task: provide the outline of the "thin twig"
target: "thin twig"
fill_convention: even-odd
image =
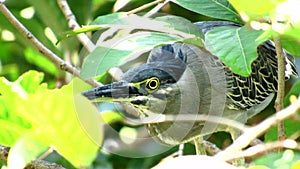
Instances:
[[[157,6],[156,6],[151,10],[144,15],[142,16],[145,17],[150,17],[157,13],[157,12],[167,4],[168,4],[170,0],[166,0],[162,3],[157,4]]]
[[[201,136],[199,136],[193,139],[193,141],[195,146],[196,154],[197,155],[206,155],[206,151],[203,141],[203,137]]]
[[[281,121],[292,116],[296,114],[300,108],[300,96],[299,98],[292,102],[292,104],[284,109],[278,112],[272,116],[266,119],[257,125],[253,127],[249,128],[239,137],[228,147],[223,151],[217,154],[216,157],[220,158],[222,160],[226,161],[230,159],[233,154],[237,153],[242,149],[249,145],[251,141],[258,137],[264,133],[270,128],[274,125],[276,125],[278,121]]]
[[[280,38],[277,35],[274,39],[275,47],[277,56],[278,74],[278,87],[277,96],[275,102],[275,106],[276,112],[278,112],[284,108],[283,101],[284,103],[285,87],[285,58],[281,44]],[[284,121],[280,121],[277,125],[278,133],[278,140],[281,141],[286,139],[286,136],[284,126]]]
[[[67,0],[57,0],[57,2],[61,10],[65,16],[66,19],[68,23],[69,28],[72,30],[81,28],[77,21],[75,16],[69,6]],[[78,39],[89,52],[92,52],[95,48],[96,47],[93,42],[89,39],[87,35],[83,33],[79,34],[77,36]]]
[[[91,79],[85,80],[80,76],[79,70],[74,67],[73,66],[68,64],[63,60],[46,47],[26,28],[23,24],[19,22],[19,21],[7,8],[4,4],[0,2],[0,10],[12,25],[14,25],[18,30],[35,48],[42,54],[49,59],[59,67],[60,69],[70,73],[77,77],[78,77],[86,82],[91,85],[95,87],[100,85],[99,83]]]
[[[166,0],[157,0],[152,2],[151,2],[143,5],[139,7],[127,12],[127,15],[133,14],[141,11],[145,9],[160,3]]]
[[[222,151],[221,150],[221,149],[216,146],[215,144],[210,142],[206,140],[203,140],[203,143],[207,152],[210,154],[214,155]]]
[[[199,114],[194,115],[192,114],[187,114],[169,115],[160,114],[156,116],[151,116],[139,119],[133,119],[127,118],[127,122],[133,125],[149,124],[167,122],[182,122],[186,121],[193,122],[208,122],[226,126],[242,131],[240,132],[245,132],[247,131],[249,127],[245,125],[234,120],[218,116]]]
[[[236,153],[232,154],[227,160],[228,161],[240,158],[247,157],[253,157],[267,153],[274,150],[274,149],[283,148],[298,150],[300,150],[300,148],[299,144],[295,141],[291,139],[287,139],[283,141],[279,141],[262,144],[257,145],[249,148],[243,151]]]
[[[50,147],[48,150],[38,157],[38,160],[42,160],[49,156],[52,152],[53,154],[54,148]]]

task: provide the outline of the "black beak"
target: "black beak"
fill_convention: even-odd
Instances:
[[[123,81],[119,81],[121,82],[116,82],[106,85],[102,86],[89,90],[82,92],[81,94],[90,100],[100,99],[101,101],[101,98],[116,98],[114,99],[121,98],[128,98],[133,95],[139,95],[138,89],[130,84],[130,83]]]

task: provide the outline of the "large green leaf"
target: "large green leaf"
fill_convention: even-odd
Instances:
[[[208,31],[205,37],[205,47],[213,54],[220,58],[233,72],[241,75],[246,76],[250,75],[251,71],[252,71],[251,67],[251,63],[258,57],[257,50],[257,46],[265,40],[261,39],[260,38],[260,42],[255,40],[262,34],[262,31],[256,31],[248,29],[246,26],[240,27],[232,27],[224,26]]]
[[[99,46],[92,52],[88,55],[82,67],[81,76],[85,78],[90,78],[98,75],[102,75],[104,73],[110,68],[116,66],[120,64],[125,60],[130,58],[131,56],[145,52],[149,50],[158,45],[172,43],[183,40],[182,38],[161,33],[149,32],[137,32],[125,38],[117,39],[111,42],[111,48],[107,47],[103,47]]]
[[[20,106],[17,107],[17,111],[22,114],[22,116],[30,121],[44,133],[50,144],[54,146],[57,151],[75,166],[89,166],[97,153],[99,144],[102,142],[102,135],[101,124],[98,120],[97,111],[89,101],[79,95],[74,97],[73,94],[72,85],[68,85],[59,90],[44,90],[36,92],[34,95],[29,95],[27,100],[19,100]],[[90,124],[94,128],[84,128],[81,123],[88,121],[89,126]],[[78,104],[82,107],[75,107],[74,101]],[[29,106],[31,105],[38,105],[37,107]],[[81,114],[80,118],[77,117]],[[43,111],[43,114],[39,113]]]
[[[232,6],[227,0],[179,0],[173,0],[171,1],[187,9],[195,12],[200,14],[215,18],[232,21],[235,22],[242,23],[242,21],[240,19],[239,15]]]
[[[0,138],[0,143],[7,146],[12,146],[21,135],[31,129],[31,124],[21,116],[12,112],[15,106],[12,102],[16,97],[22,97],[26,96],[26,93],[34,93],[37,89],[43,79],[43,75],[44,74],[32,71],[29,71],[18,78],[16,82],[12,83],[8,81],[4,78],[0,77],[0,126],[1,133]]]
[[[16,82],[9,82],[3,77],[0,82],[0,90],[1,96],[5,99],[6,115],[0,120],[9,124],[16,129],[21,128],[24,132],[15,134],[14,131],[4,126],[0,125],[2,133],[12,134],[14,136],[10,143],[15,153],[20,152],[18,158],[26,163],[35,158],[47,147],[51,146],[59,153],[75,166],[77,167],[90,165],[97,153],[99,147],[102,143],[102,126],[103,122],[99,119],[96,108],[85,98],[79,94],[77,90],[73,90],[83,85],[77,80],[75,87],[73,82],[60,89],[49,90],[43,85],[38,85],[41,81],[40,73],[31,71],[20,77]],[[21,149],[21,145],[36,146],[32,149]],[[24,127],[23,121],[29,122],[29,127]],[[0,143],[4,142],[2,137],[0,137]],[[11,158],[15,160],[16,155],[14,154]],[[17,120],[11,121],[15,118],[20,118],[21,120]],[[10,161],[11,164],[16,161]],[[25,134],[32,133],[28,136]],[[20,147],[14,147],[15,145]]]
[[[155,47],[160,45],[173,43],[176,42],[183,42],[193,44],[198,46],[202,46],[203,42],[202,43],[203,34],[193,23],[183,18],[175,16],[166,16],[154,18],[155,19],[141,17],[136,15],[132,15],[128,16],[123,13],[117,13],[98,17],[92,22],[92,26],[99,26],[99,28],[112,28],[132,31],[133,29],[137,30],[135,33],[127,35],[122,35],[122,30],[114,37],[98,44],[100,45],[96,50],[89,54],[83,64],[81,75],[85,78],[89,78],[101,75],[106,72],[110,68],[116,66],[133,56],[146,52]],[[144,30],[148,30],[150,32],[142,31]]]
[[[122,59],[126,57],[132,53],[130,51],[113,49],[98,46],[94,51],[89,54],[83,64],[81,72],[80,71],[81,76],[87,79],[95,76],[104,74],[111,67],[119,65],[122,61]]]

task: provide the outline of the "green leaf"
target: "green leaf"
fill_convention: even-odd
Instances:
[[[182,40],[182,38],[161,33],[149,32],[139,32],[132,34],[128,37],[121,39],[115,39],[109,43],[112,48],[103,47],[99,46],[94,51],[89,54],[84,62],[82,67],[81,76],[85,78],[90,78],[96,76],[101,75],[107,71],[111,67],[117,66],[127,59],[128,59],[132,56],[149,50],[156,46],[163,44],[167,44],[176,42]]]
[[[116,12],[118,13],[106,14],[108,15],[99,16],[93,21],[89,24],[91,25],[95,25],[112,24],[119,24],[123,23],[121,19],[129,16],[124,12]]]
[[[34,159],[46,147],[52,147],[76,167],[85,166],[89,166],[96,156],[100,145],[102,144],[103,136],[102,126],[103,122],[98,115],[97,110],[87,99],[79,94],[78,90],[83,88],[85,83],[76,79],[71,83],[59,89],[49,90],[43,85],[39,85],[42,79],[39,72],[31,71],[21,76],[16,82],[9,82],[3,78],[0,79],[0,102],[2,100],[0,116],[1,126],[0,124],[1,133],[0,142],[7,142],[12,145],[12,149],[16,148],[16,153],[22,153],[11,157],[18,158],[27,163],[29,159]],[[38,144],[41,149],[35,147],[21,150],[20,148],[25,145],[32,146]],[[34,134],[27,136],[28,133]],[[13,132],[19,130],[21,132]],[[18,147],[13,147],[15,146],[22,145]],[[36,87],[32,88],[31,85]],[[9,139],[8,141],[3,139]]]
[[[104,74],[107,70],[115,66],[119,65],[122,61],[122,59],[126,57],[132,53],[130,51],[113,49],[98,46],[94,51],[93,51],[88,55],[83,64],[80,74],[82,77],[87,79],[93,77]]]
[[[168,44],[176,42],[183,42],[193,44],[201,47],[203,43],[202,41],[203,35],[197,27],[189,21],[183,18],[175,16],[170,16],[158,17],[154,19],[146,18],[135,15],[131,15],[125,18],[124,13],[118,13],[116,14],[106,15],[97,18],[92,24],[98,24],[99,27],[109,27],[127,29],[135,29],[140,30],[135,33],[128,35],[123,35],[119,34],[119,36],[103,42],[102,41],[101,45],[88,55],[82,66],[81,76],[85,78],[89,78],[102,75],[110,68],[119,65],[126,60],[135,55],[138,55],[151,49],[159,45]],[[145,30],[156,31],[152,32],[140,31]]]
[[[284,37],[285,36],[295,39],[299,40],[300,38],[300,23],[298,20],[298,22],[292,25],[291,24],[287,25],[284,26],[286,27],[283,32],[280,32],[280,35],[281,33]]]
[[[21,116],[14,112],[15,107],[18,106],[13,104],[18,97],[26,97],[28,93],[32,93],[36,91],[40,84],[43,79],[43,74],[34,71],[30,71],[26,73],[19,77],[17,81],[13,83],[8,81],[4,77],[0,77],[0,126],[1,133],[0,138],[0,143],[7,146],[12,146],[21,135],[31,129],[31,124]]]
[[[43,138],[37,133],[23,133],[23,134],[18,140],[12,147],[9,152],[9,155],[7,161],[8,168],[23,168],[29,163],[44,152],[45,151],[46,151],[48,147],[47,144],[41,142],[40,138]]]
[[[290,119],[288,119],[284,121],[285,125],[285,127],[287,138],[295,133],[300,131],[300,127],[298,123],[299,122],[294,121]],[[284,99],[284,105],[285,107],[291,104],[289,100],[291,95],[299,96],[300,92],[300,80],[297,80],[293,85],[293,86],[287,94]],[[265,140],[268,141],[275,141],[278,139],[277,136],[277,127],[272,127],[265,135]]]
[[[300,57],[300,40],[298,39],[299,40],[292,38],[283,36],[282,38],[281,36],[281,39],[282,47],[288,51],[291,55],[295,56]]]
[[[273,153],[267,154],[255,160],[254,163],[256,165],[263,165],[272,169],[289,169],[294,165],[296,165],[300,158],[300,153],[296,151],[290,150],[285,150],[284,152],[280,153]]]
[[[35,93],[36,90],[40,87],[41,83],[42,82],[44,78],[44,74],[39,72],[33,71],[29,71],[25,73],[20,77],[18,79],[16,82],[17,84],[19,83],[20,85],[27,93],[32,94],[30,93]],[[47,84],[42,84],[45,85]]]
[[[297,80],[293,85],[292,87],[286,95],[284,99],[284,105],[286,108],[289,104],[290,106],[290,100],[289,100],[291,95],[299,96],[300,94],[300,80]]]
[[[200,14],[219,19],[233,21],[233,22],[242,23],[242,21],[240,19],[239,15],[232,6],[227,0],[203,0],[199,1],[193,0],[173,0],[171,1],[187,9]]]
[[[287,137],[288,137],[295,133],[300,131],[300,127],[298,123],[299,122],[294,121],[290,119],[288,119],[284,121],[285,123],[285,128]],[[300,92],[300,80],[297,80],[293,85],[293,86],[287,94],[284,99],[284,106],[286,107],[291,104],[289,100],[291,95],[299,96]],[[265,140],[268,141],[273,141],[277,140],[277,127],[272,127],[265,135]]]
[[[200,39],[203,39],[204,37],[203,33],[199,30],[200,29],[188,20],[184,18],[176,16],[170,15],[166,16],[158,17],[154,18],[154,20],[164,22],[165,27],[169,28],[170,30],[174,29],[178,31],[183,32],[194,35]],[[196,45],[195,43],[196,46],[201,46],[202,44],[201,42],[200,45],[198,40]]]
[[[287,137],[289,137],[297,132],[299,132],[300,130],[299,122],[296,122],[292,120],[288,119],[283,122],[286,124],[284,124]],[[278,140],[277,134],[277,132],[278,134],[277,127],[272,127],[272,128],[268,130],[268,131],[265,135],[265,141],[274,141]]]
[[[240,12],[238,13],[243,12],[251,15],[255,14],[256,15],[260,15],[268,13],[275,9],[278,4],[279,4],[280,0],[263,0],[265,1],[257,0],[247,1],[231,0],[227,0]]]
[[[101,114],[102,117],[106,124],[107,122],[108,124],[111,123],[122,120],[123,118],[123,117],[120,112],[114,111],[113,110],[111,111],[107,110],[109,111],[102,111]]]
[[[27,119],[37,128],[42,132],[46,142],[50,143],[58,152],[76,167],[90,165],[97,153],[98,149],[102,142],[102,123],[98,117],[96,108],[86,99],[80,95],[74,95],[73,90],[73,85],[70,84],[58,90],[40,90],[32,95],[28,95],[28,99],[24,100],[18,100],[18,106],[16,111],[22,116]],[[35,105],[37,106],[30,106]]]
[[[257,50],[258,45],[264,41],[261,38],[259,42],[255,40],[264,32],[260,31],[249,30],[246,26],[240,27],[232,27],[224,26],[208,31],[205,36],[205,47],[213,54],[220,58],[234,73],[239,74],[245,76],[249,76],[252,71],[251,67],[251,63],[258,57]]]

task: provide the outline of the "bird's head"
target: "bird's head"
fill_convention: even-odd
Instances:
[[[89,99],[95,102],[116,102],[130,104],[139,112],[139,117],[147,117],[153,115],[176,112],[180,103],[180,88],[177,83],[185,70],[186,65],[179,56],[177,58],[175,53],[169,46],[159,49],[164,51],[164,57],[165,61],[157,60],[154,59],[155,57],[152,52],[152,61],[146,63],[135,67],[129,70],[123,75],[121,80],[83,92],[82,94]]]
[[[128,109],[134,111],[134,114],[141,118],[145,118],[149,117],[146,122],[152,121],[147,126],[150,135],[154,136],[160,142],[167,144],[176,144],[187,141],[200,133],[203,123],[196,123],[192,120],[185,122],[176,119],[166,122],[161,122],[157,123],[157,119],[161,114],[165,115],[169,115],[186,114],[192,115],[203,114],[207,114],[211,112],[215,112],[222,113],[226,98],[225,92],[226,84],[225,76],[222,65],[221,66],[213,59],[211,55],[204,50],[187,44],[172,44],[153,49],[151,52],[147,63],[135,67],[127,71],[119,82],[115,82],[86,91],[81,94],[91,100],[97,102],[117,102],[125,105],[130,104],[134,109]],[[204,132],[211,133],[215,126],[209,127],[209,131]],[[222,103],[217,107],[212,101]]]

